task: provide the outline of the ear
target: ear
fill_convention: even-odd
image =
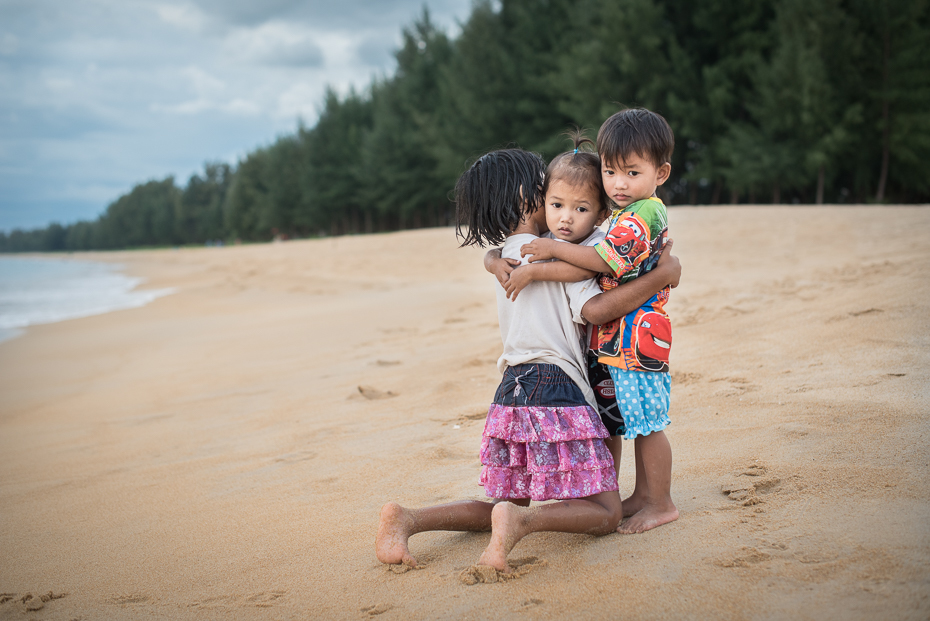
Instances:
[[[656,181],[659,186],[663,184],[667,181],[670,175],[671,167],[670,163],[667,162],[658,169],[657,173],[657,177]]]

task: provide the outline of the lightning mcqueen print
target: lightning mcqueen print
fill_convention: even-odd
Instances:
[[[603,291],[607,291],[652,269],[658,261],[668,236],[666,211],[664,205],[656,197],[631,204],[624,212],[615,211],[611,218],[606,239],[596,246],[599,253],[613,270],[615,275],[602,275],[598,281]],[[597,353],[600,362],[630,371],[667,372],[672,338],[670,321],[664,309],[669,297],[669,289],[665,288],[637,310],[623,317],[598,327],[597,340]]]

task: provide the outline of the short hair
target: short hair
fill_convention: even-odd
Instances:
[[[602,160],[610,164],[625,161],[633,153],[651,162],[657,168],[670,162],[674,148],[674,135],[666,120],[661,115],[643,108],[629,108],[613,114],[600,127],[597,138],[597,151]]]
[[[462,240],[461,246],[476,245],[500,245],[517,226],[524,215],[533,213],[544,205],[543,181],[545,170],[545,164],[540,155],[520,149],[501,149],[485,154],[460,176],[455,187],[456,223],[456,236]],[[467,232],[463,232],[463,226],[467,227]]]
[[[572,186],[585,186],[595,191],[598,197],[598,203],[599,211],[609,210],[608,200],[603,188],[601,176],[601,161],[597,154],[584,149],[584,144],[594,146],[594,142],[587,138],[581,130],[576,129],[565,133],[573,142],[574,150],[558,154],[550,163],[546,172],[545,182],[543,186],[543,196],[547,196],[550,185],[557,181],[562,181]]]

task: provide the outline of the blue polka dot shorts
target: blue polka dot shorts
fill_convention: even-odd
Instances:
[[[626,371],[612,366],[608,366],[609,373],[614,382],[615,395],[626,429],[623,439],[632,439],[665,429],[671,423],[668,415],[670,403],[670,373]]]

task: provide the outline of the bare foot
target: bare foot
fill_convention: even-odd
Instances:
[[[525,535],[526,513],[529,509],[517,506],[509,502],[502,502],[494,506],[491,516],[492,534],[490,542],[476,564],[493,567],[501,572],[510,573],[511,569],[507,563],[507,556],[519,540]]]
[[[634,490],[630,497],[622,500],[623,516],[625,518],[632,516],[641,511],[646,505],[644,494],[639,494]]]
[[[409,552],[407,542],[413,531],[413,519],[409,511],[396,503],[390,501],[381,508],[378,531],[376,537],[376,555],[379,561],[386,564],[404,564],[411,567],[417,567],[417,561]]]
[[[645,532],[652,529],[675,520],[679,517],[679,513],[674,504],[669,501],[666,505],[659,507],[648,505],[631,517],[617,528],[617,532],[624,534],[635,534]]]

